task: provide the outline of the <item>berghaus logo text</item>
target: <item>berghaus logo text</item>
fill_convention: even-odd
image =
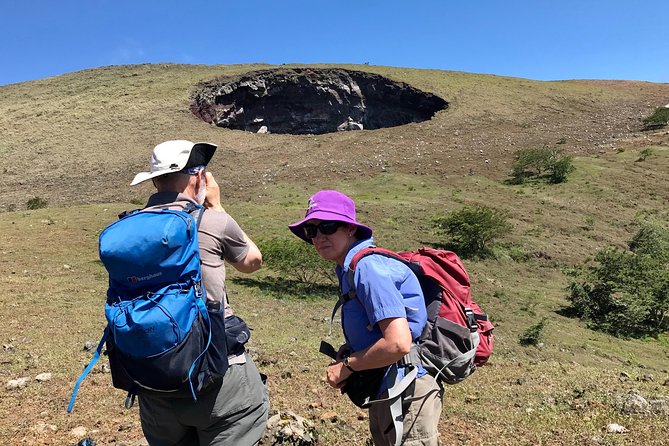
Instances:
[[[132,283],[135,283],[143,281],[149,280],[162,275],[164,273],[160,272],[155,273],[140,277],[134,276],[132,276],[128,277],[128,281]]]

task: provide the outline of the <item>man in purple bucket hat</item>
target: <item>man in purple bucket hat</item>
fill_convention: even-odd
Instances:
[[[288,227],[294,234],[313,246],[322,258],[335,262],[341,297],[334,310],[341,304],[343,333],[346,341],[339,349],[326,371],[328,383],[335,388],[342,389],[357,406],[369,409],[370,431],[375,445],[438,445],[438,424],[442,406],[443,388],[411,355],[412,347],[424,329],[427,319],[427,313],[421,288],[417,278],[409,268],[398,260],[380,255],[368,255],[361,258],[353,276],[349,278],[349,265],[357,252],[374,245],[372,229],[357,221],[354,201],[343,193],[333,190],[322,190],[310,197],[304,218]]]

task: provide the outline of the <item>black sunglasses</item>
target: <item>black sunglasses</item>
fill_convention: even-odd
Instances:
[[[304,232],[307,238],[313,238],[317,236],[317,230],[323,235],[330,235],[335,233],[338,229],[340,227],[344,225],[344,223],[339,221],[323,221],[318,224],[307,224],[303,225]]]

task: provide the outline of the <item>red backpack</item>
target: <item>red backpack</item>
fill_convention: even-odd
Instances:
[[[470,279],[459,257],[453,252],[425,247],[417,250],[397,253],[379,247],[369,247],[361,250],[354,256],[349,266],[349,278],[351,289],[356,290],[353,281],[356,266],[363,257],[374,254],[389,257],[402,262],[412,270],[419,280],[425,299],[428,316],[428,320],[423,332],[417,341],[418,352],[423,366],[434,377],[448,384],[458,383],[475,371],[476,367],[485,364],[492,353],[494,328],[487,316],[470,297]]]

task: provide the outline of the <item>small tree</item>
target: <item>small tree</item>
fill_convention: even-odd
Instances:
[[[259,244],[265,265],[270,269],[280,274],[288,281],[295,281],[304,284],[309,288],[324,282],[331,284],[336,282],[332,263],[321,258],[312,246],[296,238],[272,238],[274,239],[260,241]]]
[[[556,184],[561,183],[566,181],[569,174],[575,169],[572,163],[573,158],[570,156],[564,155],[557,151],[554,151],[548,161],[547,166],[547,176],[550,183]]]
[[[502,212],[483,206],[467,206],[457,211],[454,211],[445,215],[435,217],[433,220],[438,234],[447,236],[454,249],[459,251],[464,256],[470,255],[481,256],[488,254],[490,246],[494,240],[510,230],[511,226]]]
[[[622,337],[638,337],[648,335],[656,335],[669,329],[669,231],[657,225],[644,224],[629,243],[630,251],[622,250],[612,247],[601,251],[595,257],[596,265],[584,269],[579,280],[572,281],[569,287],[570,292],[571,308],[576,315],[588,321],[591,327]]]
[[[574,169],[571,156],[565,155],[558,149],[554,149],[544,146],[545,147],[522,149],[516,152],[514,162],[512,166],[511,182],[515,184],[521,184],[531,178],[538,179],[544,179],[552,183],[560,183],[566,181],[568,176]]]

